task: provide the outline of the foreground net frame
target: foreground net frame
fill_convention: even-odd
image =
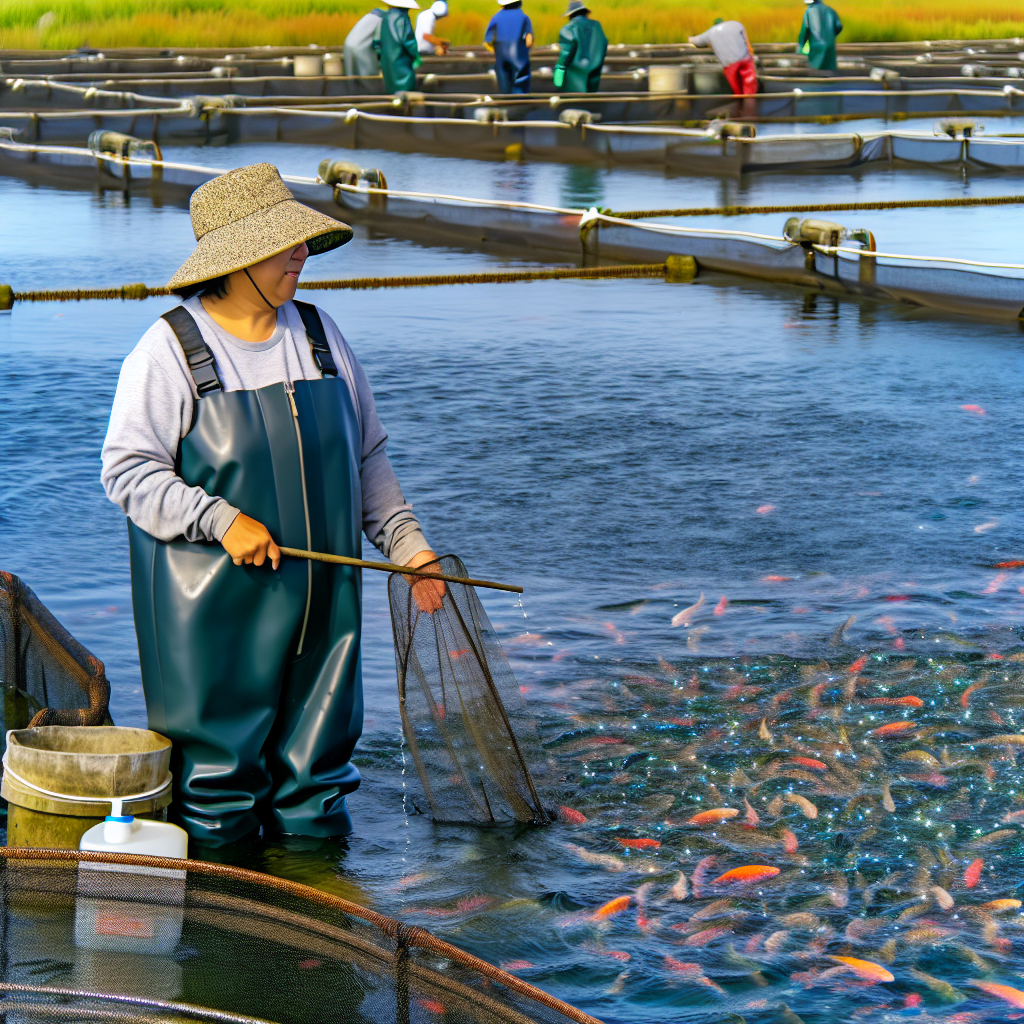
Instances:
[[[193,1020],[223,1021],[227,1024],[275,1024],[271,1018],[133,992],[99,991],[82,985],[28,984],[24,978],[10,980],[11,907],[22,901],[53,917],[53,908],[74,909],[76,897],[81,898],[80,864],[114,880],[106,900],[134,906],[133,899],[153,880],[179,878],[187,919],[328,961],[352,967],[383,983],[373,1019],[406,1024],[440,1018],[485,1024],[548,1024],[570,1021],[580,1024],[602,1024],[598,1019],[417,926],[410,926],[341,897],[290,880],[224,864],[123,854],[3,847],[0,851],[0,892],[3,898],[2,963],[6,975],[0,981],[0,1010],[8,1021],[107,1020],[123,1024]],[[431,1004],[443,1004],[443,1012],[430,1011]],[[393,987],[393,1004],[387,993]]]

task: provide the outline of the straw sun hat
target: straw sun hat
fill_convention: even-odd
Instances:
[[[354,233],[347,224],[298,202],[283,181],[277,168],[268,163],[260,163],[233,170],[202,185],[191,196],[190,213],[197,246],[189,258],[173,275],[166,287],[174,289],[206,281],[238,271],[305,242],[311,256],[324,253],[348,242]]]

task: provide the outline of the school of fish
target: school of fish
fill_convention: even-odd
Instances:
[[[620,678],[583,680],[558,721],[545,723],[546,747],[561,779],[557,817],[548,834],[577,879],[567,891],[537,902],[537,946],[569,947],[608,997],[635,992],[669,1007],[686,1007],[685,1020],[788,1024],[898,1019],[968,1023],[1023,1018],[1024,960],[1024,652],[929,657],[890,653],[852,653],[813,663],[773,656],[624,666]],[[533,962],[523,959],[509,967],[529,981]]]

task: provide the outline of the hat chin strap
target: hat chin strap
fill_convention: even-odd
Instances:
[[[243,271],[257,292],[270,309],[276,310],[279,308],[268,301],[266,297],[252,278],[247,268],[243,268]]]

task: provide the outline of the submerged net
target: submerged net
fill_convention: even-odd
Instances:
[[[108,706],[110,691],[103,664],[75,640],[20,579],[11,573],[0,572],[0,661],[2,665],[3,713],[1,737],[9,730],[42,725],[52,726],[101,725],[109,721]]]
[[[430,934],[325,892],[283,879],[219,864],[111,854],[2,848],[0,852],[0,1014],[8,1024],[34,1024],[46,1021],[182,1022],[190,1020],[274,1024],[479,1022],[483,1024],[554,1024],[570,1020],[585,1024],[601,1022]]]
[[[389,594],[398,670],[399,704],[405,738],[434,820],[456,822],[546,821],[535,778],[542,782],[546,767],[537,730],[493,629],[474,588],[460,584],[447,584],[441,608],[433,612],[421,610],[411,578],[395,573],[389,579]],[[458,557],[449,554],[421,568],[465,578],[468,571]]]

